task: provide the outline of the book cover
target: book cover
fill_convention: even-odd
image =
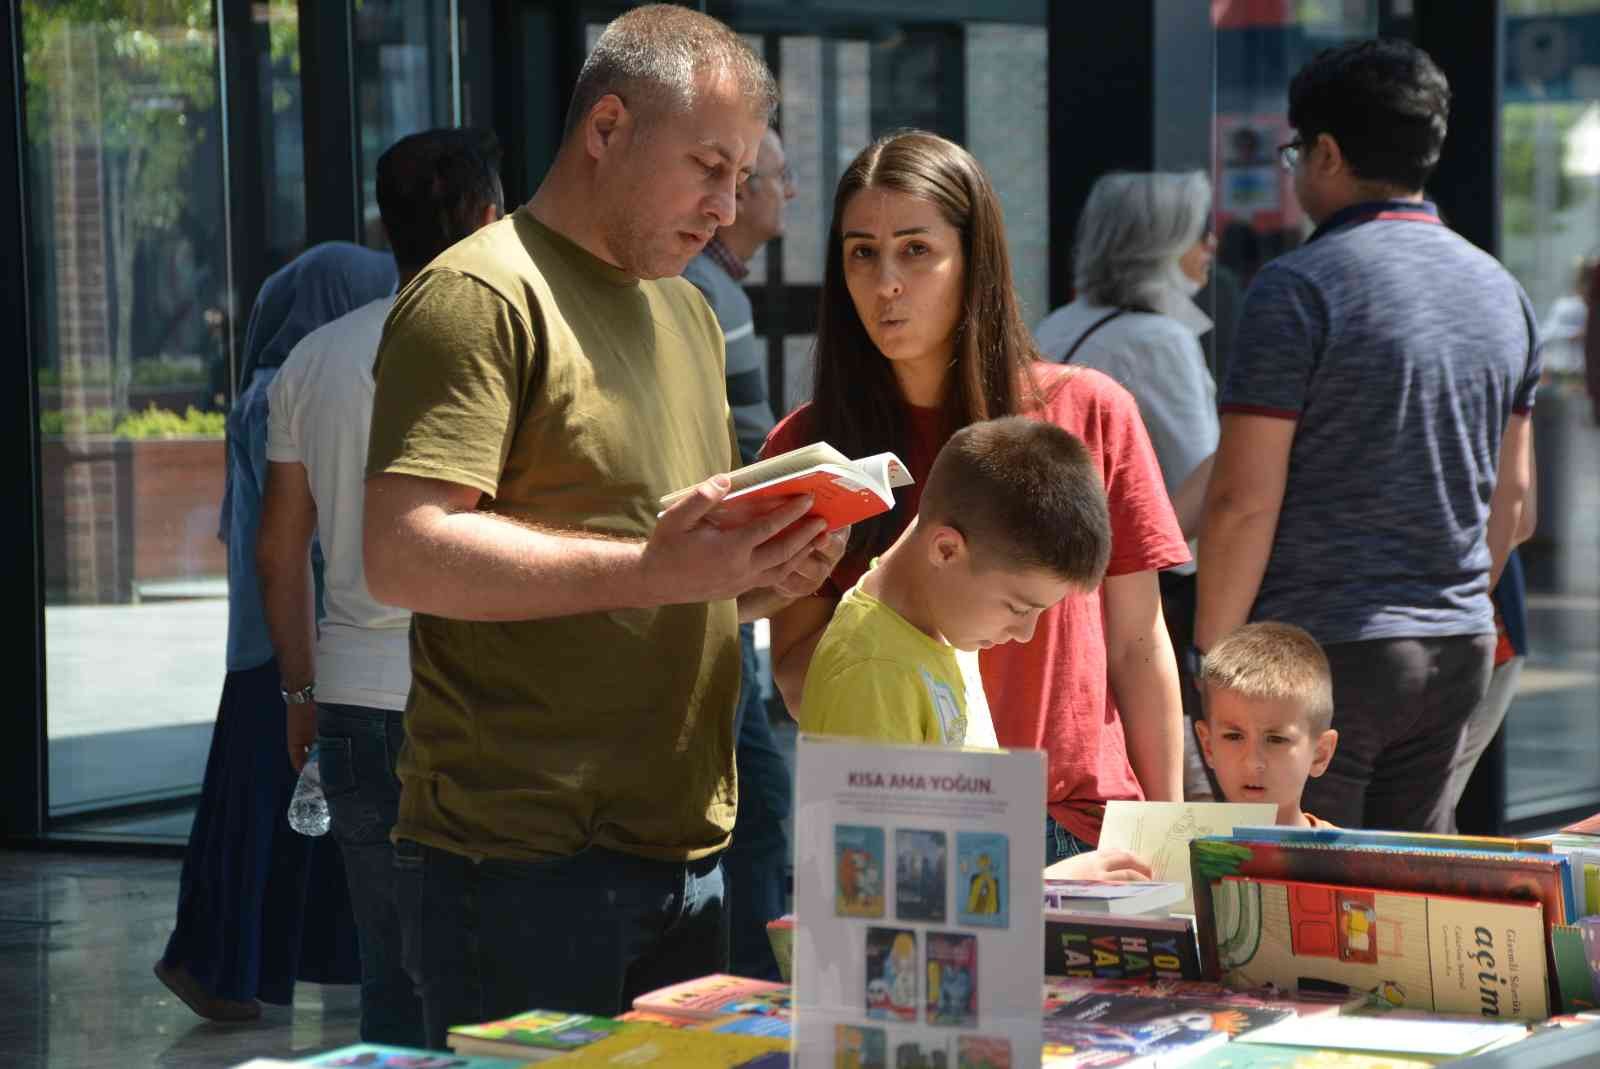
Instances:
[[[565,1051],[579,1048],[623,1029],[625,1025],[611,1018],[555,1011],[533,1010],[499,1021],[449,1028],[447,1042],[452,1050],[466,1054],[482,1054],[514,1057],[527,1056],[529,1051]]]
[[[1169,999],[1136,995],[1100,993],[1085,995],[1056,1007],[1045,1019],[1089,1020],[1119,1026],[1143,1026],[1153,1022],[1177,1020],[1186,1032],[1218,1032],[1232,1038],[1297,1016],[1292,1010],[1235,1004],[1222,999],[1211,1000],[1195,998]]]
[[[1546,839],[1520,839],[1516,838],[1326,827],[1318,828],[1265,825],[1238,828],[1238,834],[1255,840],[1335,843],[1353,845],[1479,850],[1492,852],[1548,854],[1553,852],[1552,843]]]
[[[1046,1043],[1075,1044],[1094,1051],[1117,1053],[1133,1058],[1151,1058],[1158,1064],[1173,1064],[1229,1042],[1229,1033],[1216,1027],[1211,1013],[1188,1011],[1183,1004],[1141,999],[1119,1000],[1115,997],[1089,996],[1062,1007],[1044,1019],[1042,1032]]]
[[[1595,837],[1600,837],[1600,812],[1566,826],[1561,829],[1562,833]]]
[[[838,916],[880,918],[884,916],[885,856],[885,835],[882,826],[837,825],[834,830],[835,867],[837,875],[835,889],[835,910]]]
[[[1495,900],[1540,902],[1546,925],[1566,923],[1566,859],[1553,855],[1377,847],[1326,843],[1265,842],[1242,835],[1200,838],[1191,845],[1196,908],[1208,917],[1215,916],[1211,893],[1212,882],[1230,875]],[[1199,929],[1202,971],[1207,978],[1218,978],[1221,970],[1215,926],[1207,923]],[[1554,960],[1548,931],[1545,937],[1547,960]],[[1553,984],[1549,1003],[1563,1006]]]
[[[1038,898],[1043,869],[1037,824],[1044,805],[1044,762],[1042,753],[876,744],[859,740],[802,735],[797,744],[794,891],[795,1060],[801,1069],[884,1063],[897,1069],[954,1069],[961,1061],[963,1037],[995,1041],[966,1044],[969,1065],[1006,1064],[1012,1069],[1039,1069],[1041,989],[1040,957],[1044,921]],[[885,856],[882,915],[860,916],[838,909],[840,843],[875,857],[877,837],[854,832],[840,840],[838,828],[880,828]]]
[[[1213,803],[1159,802],[1113,800],[1108,802],[1098,846],[1102,849],[1118,848],[1127,850],[1150,864],[1154,881],[1182,883],[1185,889],[1184,897],[1171,908],[1173,913],[1196,914],[1189,859],[1190,842],[1200,836],[1231,834],[1239,826],[1271,824],[1276,816],[1276,806],[1269,803]]]
[[[1045,916],[1044,972],[1048,975],[1123,980],[1200,980],[1202,976],[1194,925],[1190,919],[1047,912]]]
[[[1314,997],[1294,997],[1273,987],[1233,990],[1215,982],[1174,980],[1132,981],[1046,976],[1044,1007],[1046,1016],[1064,1004],[1087,995],[1122,995],[1130,997],[1185,1001],[1191,1000],[1216,1005],[1268,1010],[1299,1017],[1333,1016],[1365,1006],[1366,997],[1357,995]]]
[[[942,831],[916,829],[898,829],[895,834],[895,915],[897,920],[942,923],[946,920],[947,878],[946,834]]]
[[[868,927],[866,931],[866,958],[865,1011],[868,1018],[890,1020],[915,1021],[918,1015],[917,993],[920,965],[917,952],[917,933],[909,929]]]
[[[1010,1042],[1006,1038],[973,1035],[961,1035],[957,1041],[956,1069],[1012,1069]]]
[[[1525,1025],[1474,1021],[1435,1020],[1378,1016],[1286,1022],[1240,1036],[1239,1044],[1261,1044],[1379,1052],[1402,1055],[1414,1054],[1458,1057],[1507,1040],[1526,1036]]]
[[[1178,882],[1138,881],[1119,882],[1052,878],[1047,868],[1044,890],[1044,908],[1073,912],[1103,912],[1125,914],[1154,912],[1182,901],[1186,893],[1184,885]]]
[[[528,1063],[527,1058],[476,1057],[372,1044],[355,1044],[292,1063],[335,1069],[523,1069]]]
[[[1010,890],[1008,857],[1009,841],[1007,835],[989,832],[964,832],[957,832],[957,906],[958,922],[964,925],[1003,928],[1008,927]]]
[[[560,1056],[548,1063],[561,1069],[592,1069],[645,1066],[666,1069],[694,1066],[698,1069],[786,1069],[789,1063],[789,1042],[784,1039],[745,1035],[737,1035],[639,1025]]]
[[[634,1000],[633,1008],[684,1017],[707,1019],[733,1014],[790,1015],[791,993],[789,985],[722,974],[713,974],[641,995]]]
[[[1228,876],[1211,887],[1223,980],[1231,986],[1297,988],[1310,982],[1377,994],[1393,1006],[1473,1014],[1495,1020],[1536,1020],[1548,1015],[1545,927],[1539,903],[1465,898],[1303,882]]]
[[[1312,1050],[1306,1048],[1252,1043],[1248,1044],[1230,1044],[1220,1050],[1207,1053],[1185,1064],[1184,1069],[1431,1069],[1444,1061],[1444,1057],[1431,1057],[1416,1055],[1404,1056],[1332,1050]]]
[[[926,1020],[928,1024],[966,1028],[977,1027],[979,1001],[978,980],[977,937],[971,934],[932,932],[926,936]]]

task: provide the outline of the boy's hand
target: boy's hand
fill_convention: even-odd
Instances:
[[[1107,848],[1076,855],[1051,866],[1052,875],[1074,879],[1127,882],[1151,880],[1152,870],[1148,864],[1135,855],[1121,849]]]

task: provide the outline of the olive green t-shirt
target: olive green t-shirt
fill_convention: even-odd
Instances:
[[[659,497],[737,465],[724,385],[722,334],[702,296],[682,279],[639,282],[545,227],[524,208],[449,249],[402,291],[388,319],[379,351],[367,474],[394,473],[439,479],[481,490],[483,510],[542,526],[644,540],[655,526]],[[740,674],[736,605],[723,601],[505,623],[466,622],[416,614],[411,637],[413,683],[406,711],[407,744],[397,766],[403,787],[395,835],[468,856],[533,859],[570,855],[590,844],[657,859],[693,859],[725,847],[735,814],[733,720]]]

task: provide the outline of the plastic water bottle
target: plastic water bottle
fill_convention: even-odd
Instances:
[[[313,837],[320,836],[328,832],[331,821],[329,809],[320,779],[318,750],[314,744],[298,779],[288,810],[288,822],[296,832]]]

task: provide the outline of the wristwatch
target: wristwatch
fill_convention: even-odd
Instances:
[[[314,680],[296,691],[280,690],[284,702],[289,705],[309,704],[314,701],[315,682]]]

